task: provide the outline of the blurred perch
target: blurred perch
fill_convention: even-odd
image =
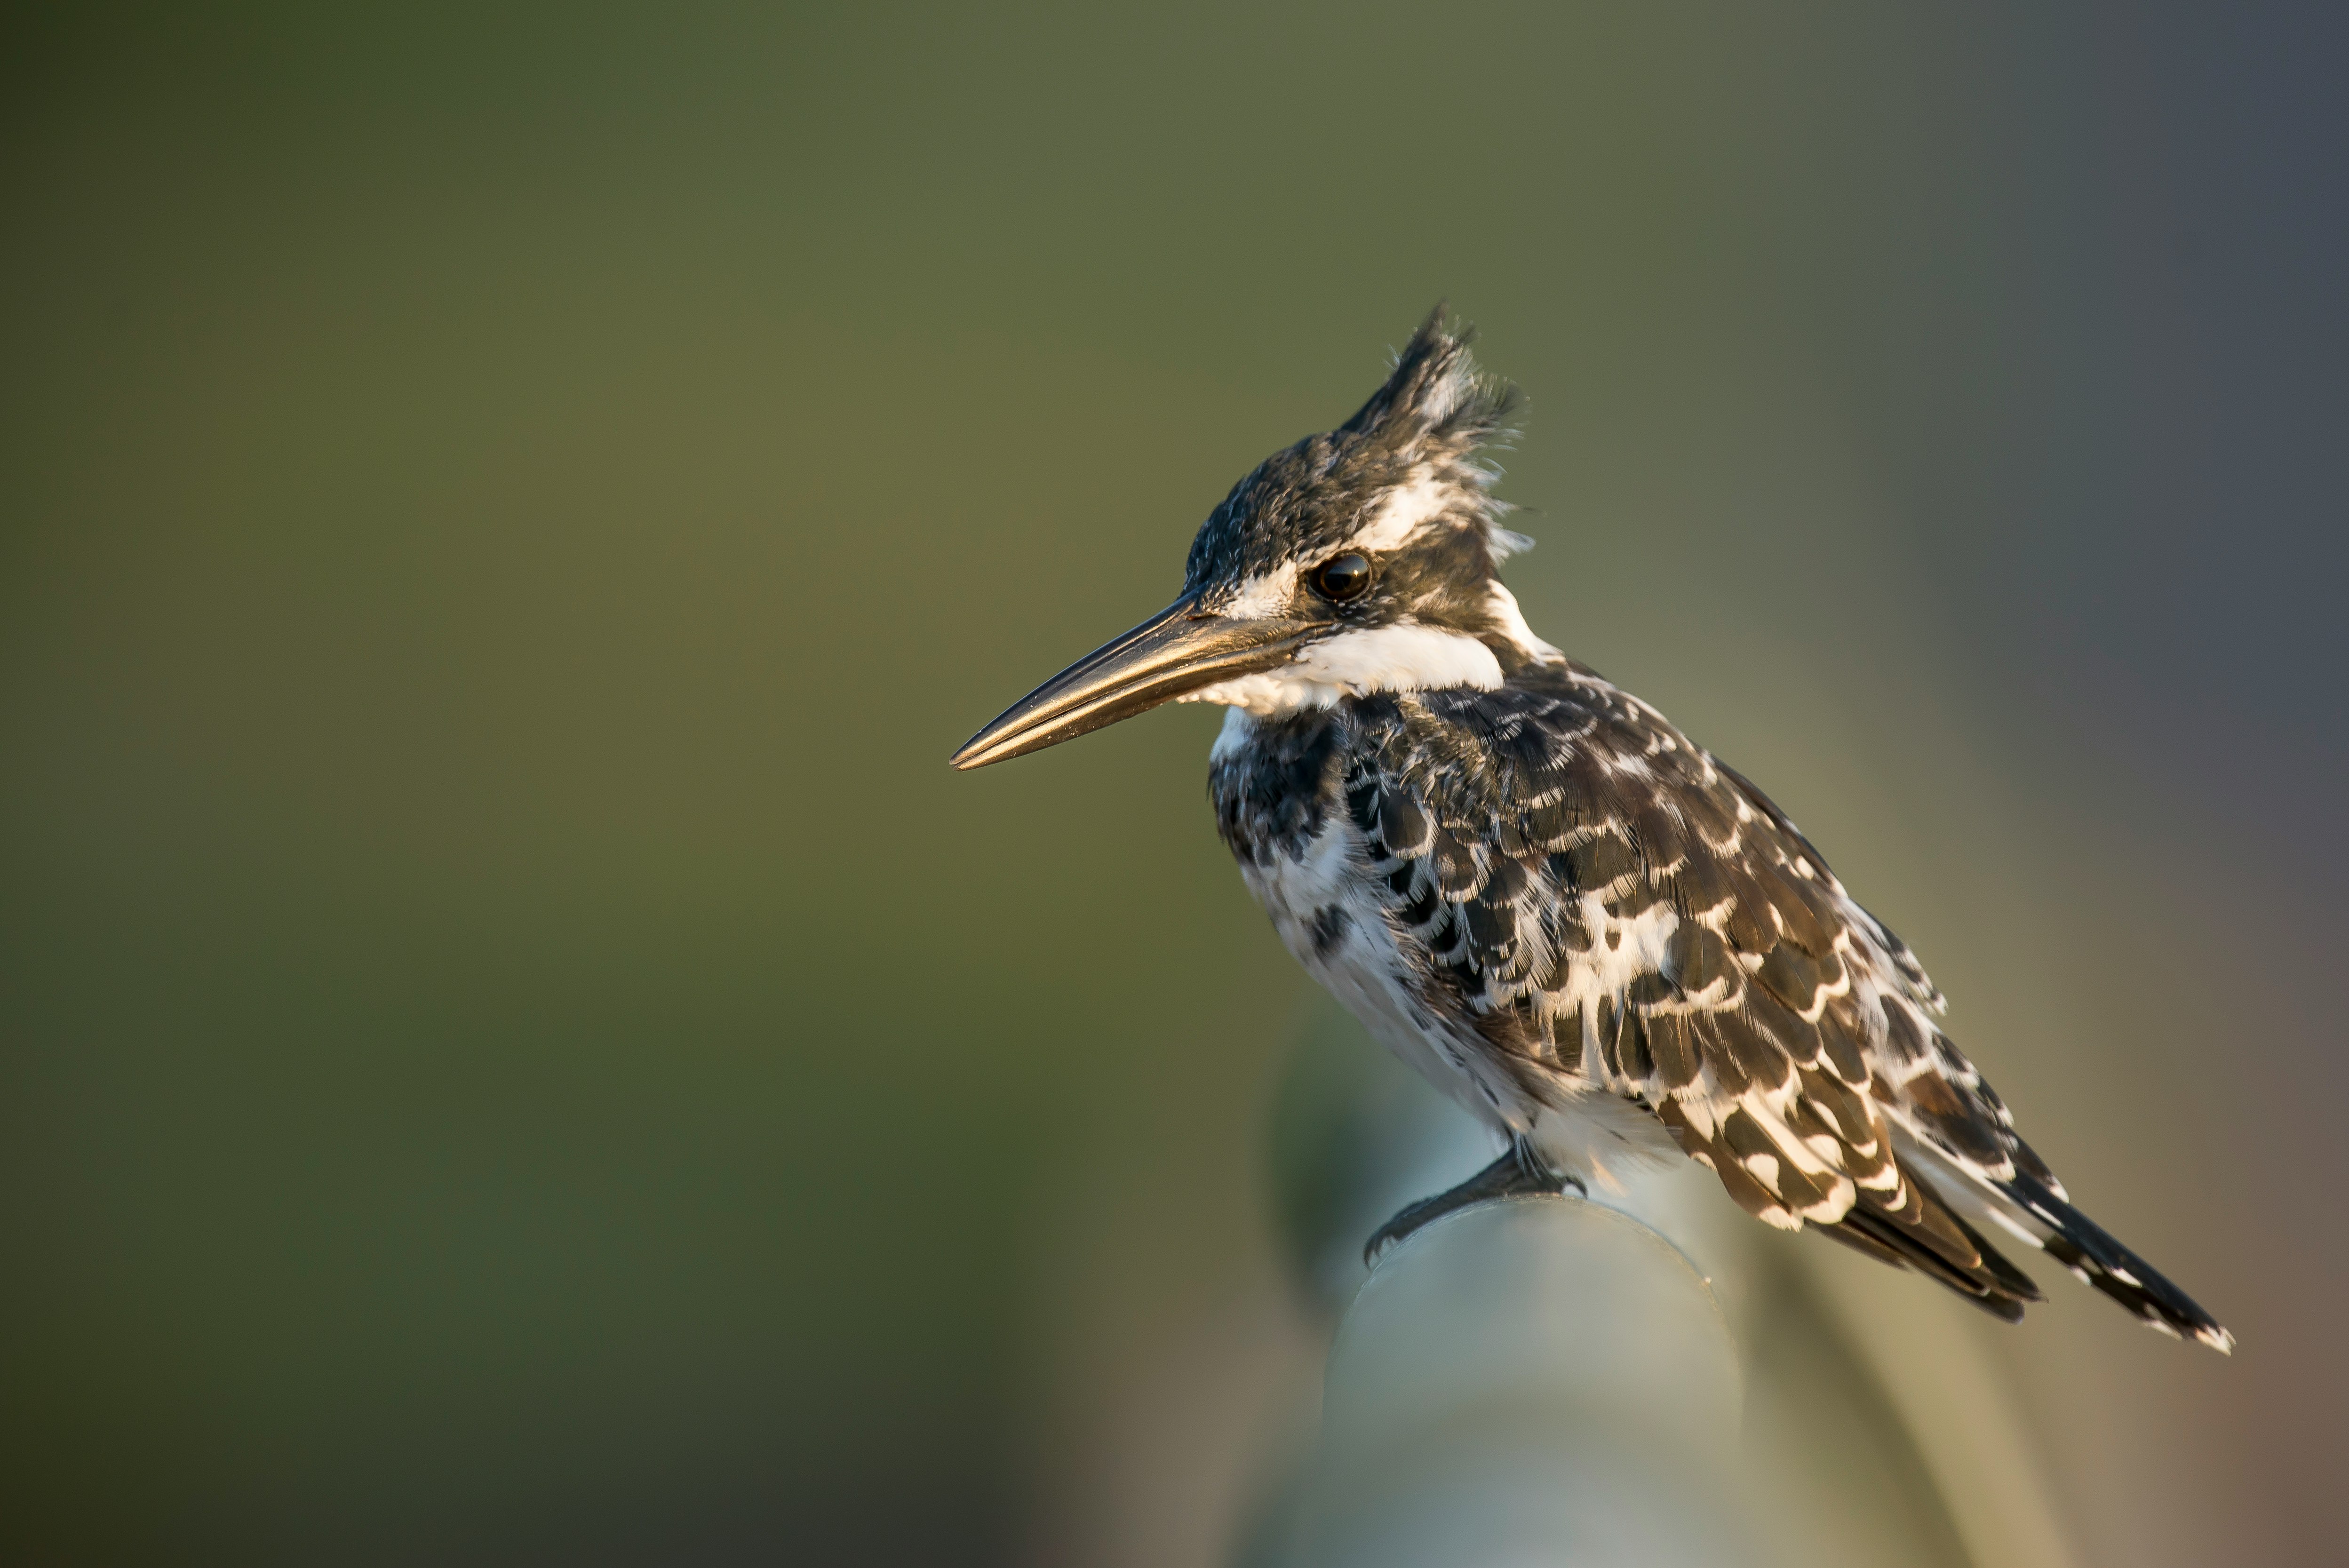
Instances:
[[[1336,1323],[1319,1442],[1240,1553],[1246,1568],[1402,1563],[1803,1563],[1808,1568],[1897,1563],[1942,1568],[2065,1568],[2072,1563],[1984,1335],[2003,1332],[1898,1273],[1746,1221],[1692,1167],[1647,1177],[1613,1194],[1481,1205],[1426,1228],[1363,1276],[1361,1241],[1401,1202],[1444,1187],[1490,1157],[1486,1135],[1319,1002],[1275,1106],[1273,1187],[1291,1253],[1308,1293]],[[1874,1334],[1883,1292],[1901,1292],[1900,1334]]]
[[[1687,1257],[1637,1219],[1577,1201],[1518,1200],[1483,1204],[1433,1224],[1394,1250],[1371,1276],[1343,1319],[1328,1367],[1321,1439],[1289,1523],[1288,1562],[1359,1565],[1583,1563],[1667,1567],[1757,1563],[1736,1491],[1742,1393],[1738,1356],[1719,1304]]]

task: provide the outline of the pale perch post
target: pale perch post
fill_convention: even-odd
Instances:
[[[1283,1562],[1332,1568],[1564,1564],[1726,1568],[1751,1561],[1738,1489],[1742,1387],[1739,1357],[1718,1301],[1686,1255],[1644,1222],[1612,1209],[1573,1200],[1516,1200],[1482,1204],[1429,1226],[1381,1260],[1343,1317],[1329,1361],[1320,1444],[1302,1489]]]

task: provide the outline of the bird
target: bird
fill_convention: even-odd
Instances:
[[[949,760],[964,771],[1034,752],[1172,702],[1226,707],[1209,758],[1209,793],[1220,836],[1288,951],[1377,1038],[1498,1135],[1500,1155],[1458,1186],[1406,1206],[1369,1238],[1368,1262],[1435,1219],[1490,1197],[1577,1191],[1684,1157],[1708,1168],[1744,1212],[1782,1231],[1813,1230],[1880,1262],[1913,1270],[2008,1323],[2044,1295],[2001,1245],[2039,1249],[2152,1328],[2230,1354],[2234,1337],[2193,1299],[2076,1208],[1995,1090],[1941,1026],[1947,1002],[1910,948],[1849,893],[1812,842],[1761,789],[1643,702],[1534,634],[1499,568],[1533,542],[1509,528],[1492,452],[1514,438],[1521,393],[1476,364],[1472,333],[1440,304],[1395,356],[1386,380],[1347,422],[1273,454],[1239,480],[1195,532],[1175,602],[1046,682],[979,730]]]

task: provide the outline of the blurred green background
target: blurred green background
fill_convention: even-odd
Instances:
[[[2343,24],[2313,6],[851,7],[19,7],[0,46],[0,1553],[12,1562],[1213,1563],[1319,1357],[1268,1239],[1264,1123],[1306,989],[1227,865],[1201,799],[1212,713],[1183,708],[970,778],[943,758],[1010,698],[1173,595],[1190,531],[1265,452],[1350,413],[1420,315],[1447,296],[1530,400],[1506,490],[1543,544],[1511,573],[1537,629],[1651,700],[1778,796],[1955,997],[1954,1027],[2087,1208],[2195,1291],[2244,1341],[2232,1364],[2158,1340],[2064,1281],[2025,1328],[1992,1336],[2085,1562],[2308,1563],[2348,1552],[2342,1029],[2348,311]]]

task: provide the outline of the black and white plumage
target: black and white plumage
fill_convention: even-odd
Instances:
[[[979,733],[954,759],[971,768],[1047,746],[1169,700],[1221,702],[1230,709],[1210,760],[1210,790],[1222,836],[1291,953],[1380,1039],[1503,1135],[1507,1151],[1477,1178],[1397,1215],[1373,1245],[1481,1195],[1611,1180],[1618,1168],[1686,1155],[1711,1168],[1741,1207],[1775,1227],[1814,1229],[1884,1262],[1909,1266],[2009,1321],[2041,1295],[1997,1243],[2036,1245],[2153,1327],[2229,1351],[2232,1337],[2191,1299],[2076,1210],[1990,1086],[1939,1026],[1945,1001],[1904,944],[1847,893],[1816,848],[1757,788],[1687,738],[1659,713],[1533,635],[1496,572],[1527,541],[1506,531],[1478,449],[1500,433],[1516,395],[1475,370],[1466,341],[1438,312],[1413,338],[1381,390],[1346,425],[1275,455],[1240,482],[1198,531],[1177,603],[1050,682]]]

